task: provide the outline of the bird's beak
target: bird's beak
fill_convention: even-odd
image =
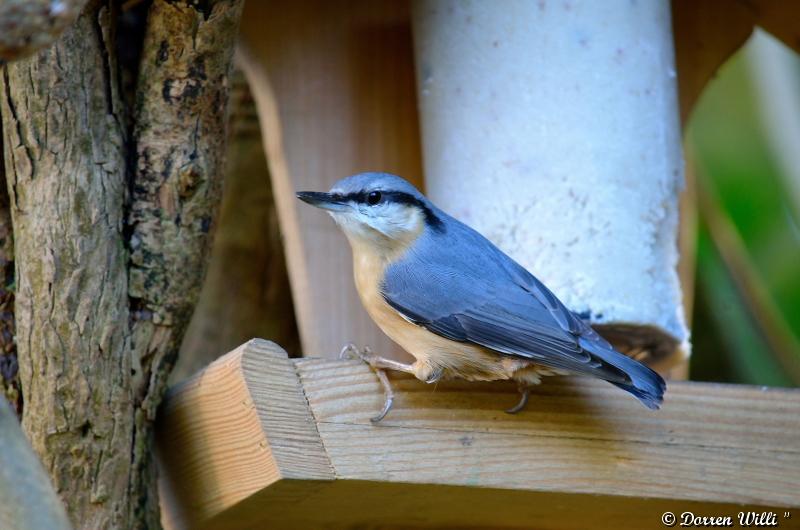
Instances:
[[[341,201],[339,197],[333,194],[322,192],[303,191],[301,192],[297,192],[296,196],[301,200],[313,206],[330,211],[342,211],[348,208],[347,203]]]

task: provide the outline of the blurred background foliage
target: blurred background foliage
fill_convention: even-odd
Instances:
[[[800,386],[800,159],[800,57],[766,33],[757,31],[744,47],[726,63],[706,89],[693,112],[686,129],[687,173],[693,184],[698,210],[696,287],[692,322],[693,344],[690,379],[733,382],[777,386]]]

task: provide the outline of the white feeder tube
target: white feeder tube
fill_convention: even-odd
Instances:
[[[616,0],[555,1],[507,0],[503,2],[436,0],[420,0],[413,7],[413,24],[427,194],[440,207],[480,231],[542,280],[574,311],[586,315],[621,348],[645,350],[658,361],[677,352],[688,355],[688,336],[677,273],[678,195],[684,181],[669,2]]]

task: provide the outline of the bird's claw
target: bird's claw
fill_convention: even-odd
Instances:
[[[377,416],[370,418],[371,423],[377,423],[384,419],[391,409],[393,405],[394,397],[393,391],[387,377],[386,372],[382,369],[372,367],[384,388],[385,400],[384,405],[381,411]]]
[[[338,357],[340,359],[351,359],[358,358],[364,360],[357,347],[352,343],[347,343],[341,350]]]
[[[377,423],[384,419],[391,409],[393,405],[394,395],[385,370],[379,365],[381,360],[373,354],[369,347],[364,347],[361,351],[352,343],[348,343],[342,349],[339,355],[339,359],[352,359],[356,358],[367,364],[376,374],[384,389],[385,399],[384,405],[381,411],[377,416],[370,418],[371,423]]]
[[[521,387],[520,390],[521,396],[519,401],[516,405],[511,408],[504,411],[509,414],[515,414],[521,411],[525,408],[527,404],[529,399],[530,389],[526,387]]]

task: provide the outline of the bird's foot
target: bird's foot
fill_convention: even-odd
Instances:
[[[369,420],[374,423],[380,422],[386,416],[393,406],[394,397],[394,393],[386,374],[386,370],[395,370],[409,373],[413,373],[413,368],[409,365],[375,355],[367,346],[360,351],[354,344],[350,343],[343,347],[340,353],[339,359],[358,358],[370,366],[376,374],[384,389],[385,399],[384,405],[379,415]]]
[[[516,405],[511,408],[504,411],[509,414],[515,414],[523,410],[526,406],[528,402],[529,398],[530,390],[530,386],[524,385],[519,385],[519,391],[521,396],[519,401]]]

